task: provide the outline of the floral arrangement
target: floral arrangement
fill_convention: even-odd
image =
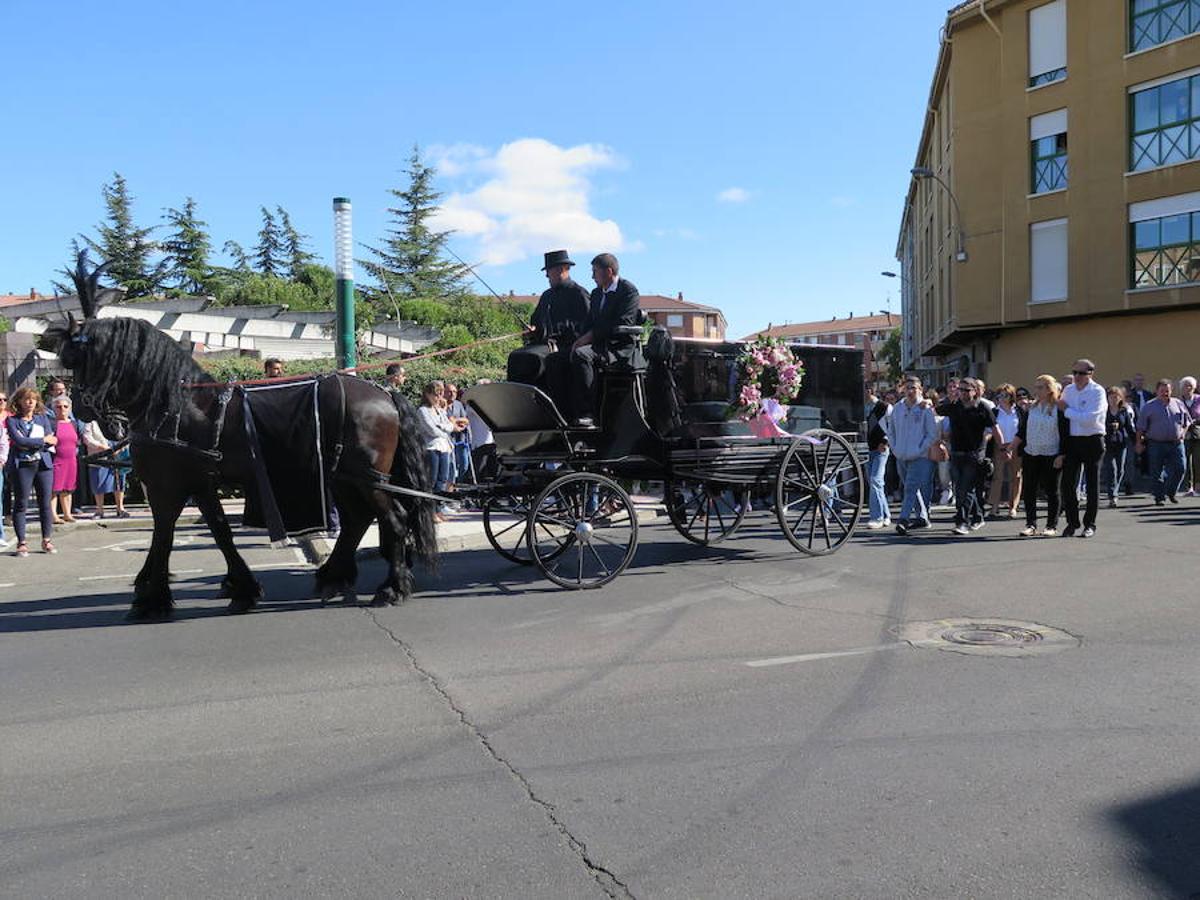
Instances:
[[[750,421],[768,410],[785,406],[798,396],[804,375],[803,365],[794,355],[781,338],[761,337],[745,346],[737,361],[738,384],[736,396],[730,407],[730,416]]]

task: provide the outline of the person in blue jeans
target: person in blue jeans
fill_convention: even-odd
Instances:
[[[1172,396],[1172,383],[1168,378],[1158,381],[1155,398],[1143,404],[1137,418],[1137,442],[1135,448],[1138,454],[1146,453],[1149,464],[1149,472],[1154,481],[1155,504],[1161,506],[1168,499],[1173,503],[1178,503],[1177,492],[1186,470],[1183,440],[1192,421],[1189,411],[1182,401]]]
[[[935,413],[923,399],[921,380],[913,375],[904,379],[904,399],[892,409],[882,423],[904,487],[902,504],[896,530],[902,536],[911,530],[928,527],[932,497],[929,493],[934,463],[929,457],[929,451],[939,436]]]
[[[460,429],[450,420],[443,405],[443,383],[430,381],[424,388],[418,414],[434,492],[444,494],[452,484],[452,445],[450,436]],[[442,503],[435,514],[436,521],[444,521],[449,510],[448,504]]]
[[[20,388],[12,397],[13,412],[5,421],[10,447],[9,453],[12,461],[9,467],[14,483],[13,524],[17,539],[16,556],[23,558],[28,556],[26,537],[26,510],[31,492],[36,493],[41,527],[42,549],[45,553],[57,553],[51,540],[53,521],[51,508],[53,465],[53,452],[57,442],[53,420],[46,413],[39,393],[31,388]]]
[[[869,412],[867,418],[868,434],[867,441],[869,450],[868,465],[868,497],[869,515],[868,528],[874,530],[881,529],[891,524],[890,513],[885,488],[885,477],[889,455],[887,437],[882,426],[883,421],[891,410],[891,406],[883,400],[878,400]]]
[[[7,395],[0,392],[0,498],[4,497],[5,477],[5,471],[9,457],[10,443],[5,422],[7,415]],[[11,543],[5,537],[2,508],[0,509],[0,549],[6,549]]]

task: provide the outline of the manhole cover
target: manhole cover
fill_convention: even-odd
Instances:
[[[1048,653],[1079,646],[1082,640],[1068,632],[1040,624],[996,619],[976,619],[959,618],[904,624],[891,629],[899,639],[919,649],[937,649],[973,655],[1026,656]]]

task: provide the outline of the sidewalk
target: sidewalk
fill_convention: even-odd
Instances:
[[[460,511],[449,514],[447,521],[437,524],[438,548],[440,553],[491,548],[483,527],[482,514],[477,511]],[[332,551],[334,540],[324,535],[298,538],[298,543],[308,560],[315,565],[322,564]],[[649,522],[665,516],[662,497],[649,495],[633,495],[633,500],[639,523]],[[357,557],[362,558],[372,558],[379,555],[379,533],[377,524],[371,524],[358,548]],[[514,516],[495,516],[492,521],[500,528],[515,521]]]

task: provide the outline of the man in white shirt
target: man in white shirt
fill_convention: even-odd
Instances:
[[[1080,527],[1077,488],[1080,471],[1084,472],[1086,483],[1086,505],[1080,537],[1089,538],[1095,535],[1099,495],[1099,464],[1104,452],[1104,436],[1106,428],[1107,398],[1105,388],[1093,380],[1094,363],[1086,358],[1075,361],[1071,371],[1072,383],[1065,386],[1058,404],[1068,420],[1070,429],[1064,454],[1065,458],[1062,474],[1061,490],[1067,526],[1061,534],[1065,537],[1073,536]]]

